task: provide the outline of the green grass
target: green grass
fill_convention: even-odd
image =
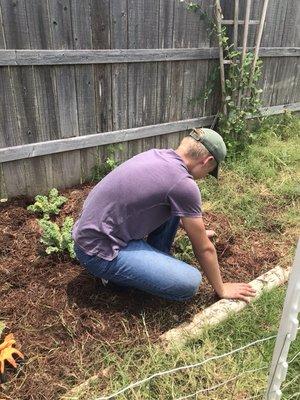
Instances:
[[[5,328],[5,326],[6,326],[4,322],[0,320],[0,337],[2,333]]]
[[[230,160],[223,168],[219,182],[211,178],[199,183],[203,199],[204,208],[226,214],[236,227],[264,229],[268,230],[271,226],[276,228],[279,232],[284,230],[287,226],[294,227],[299,226],[299,219],[296,212],[299,208],[300,188],[299,150],[300,146],[300,119],[292,116],[282,116],[266,120],[260,128],[253,131],[253,143],[248,147],[247,151],[234,160]]]
[[[145,346],[137,347],[129,351],[122,349],[121,345],[112,352],[104,349],[99,349],[104,365],[106,387],[104,391],[99,392],[98,387],[103,385],[103,378],[96,380],[83,395],[75,398],[82,399],[92,399],[101,395],[113,393],[132,383],[149,376],[153,373],[203,361],[210,357],[223,354],[237,348],[244,346],[253,341],[275,335],[278,329],[285,292],[285,288],[281,287],[269,293],[265,293],[261,298],[238,315],[232,315],[226,322],[207,330],[195,340],[190,341],[183,347],[174,348],[167,353],[160,347],[150,343]],[[262,400],[267,380],[268,369],[275,341],[273,339],[221,359],[209,362],[199,367],[156,378],[117,397],[119,399],[176,399],[188,394],[192,394],[198,390],[219,384],[240,374],[240,378],[209,392],[198,395],[197,399],[245,399],[252,396],[257,396]],[[283,399],[287,399],[299,390],[300,380],[300,355],[290,364],[287,378],[283,386],[285,387]],[[300,333],[291,346],[289,356],[290,361],[300,349]],[[256,372],[244,373],[259,368],[265,368]]]

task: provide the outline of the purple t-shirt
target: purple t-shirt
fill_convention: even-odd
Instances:
[[[125,247],[130,240],[142,239],[166,221],[172,216],[201,217],[201,198],[199,189],[197,185],[180,156],[172,149],[152,149],[135,156],[125,162],[112,171],[93,188],[84,203],[82,212],[74,226],[72,236],[77,245],[90,255],[96,255],[110,261],[116,257],[120,248]]]

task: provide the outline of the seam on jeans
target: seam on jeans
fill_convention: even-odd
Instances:
[[[101,263],[102,261],[106,262],[106,264],[104,268],[105,269],[104,274],[106,274],[109,270],[111,265],[109,260],[102,259],[96,256],[92,258],[94,259],[89,260],[85,265],[86,269],[94,276],[102,277],[103,276],[103,274],[101,274],[102,276],[98,275],[96,275],[92,272],[90,270],[91,264],[91,262],[95,262],[95,258],[97,258]],[[97,265],[99,265],[98,262]],[[92,270],[93,268],[93,267],[91,268]]]

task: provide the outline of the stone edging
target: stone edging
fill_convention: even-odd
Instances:
[[[185,341],[194,337],[202,331],[204,327],[217,324],[223,321],[232,313],[238,312],[247,306],[247,302],[232,300],[222,299],[198,313],[194,316],[191,322],[182,324],[166,332],[162,335],[160,337],[164,344],[169,344],[173,343],[178,344],[183,344]],[[288,280],[290,268],[284,268],[277,266],[249,283],[257,291],[255,297],[251,301],[251,302],[259,298],[264,291],[268,291],[282,284]]]

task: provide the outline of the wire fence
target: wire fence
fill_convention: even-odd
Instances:
[[[300,374],[295,376],[292,380],[283,385],[287,375],[288,366],[294,363],[300,356],[300,351],[296,352],[288,362],[289,349],[291,342],[295,340],[300,329],[299,326],[298,315],[300,311],[300,241],[299,239],[293,266],[290,275],[278,333],[268,337],[259,339],[238,348],[222,354],[213,356],[193,364],[189,364],[166,370],[157,372],[145,378],[132,383],[125,387],[109,395],[96,398],[95,400],[111,400],[153,380],[157,378],[192,369],[198,368],[206,364],[214,361],[221,360],[232,355],[240,353],[254,346],[276,339],[271,363],[257,368],[244,370],[224,381],[215,384],[206,388],[202,388],[192,393],[179,397],[173,397],[173,400],[184,400],[192,398],[197,399],[197,396],[204,393],[206,394],[237,380],[245,375],[250,374],[263,370],[269,370],[268,375],[268,382],[266,387],[261,388],[261,393],[243,400],[249,400],[259,398],[269,400],[279,400],[282,396],[282,390],[287,388],[300,377]],[[295,399],[300,399],[300,391],[299,391],[286,398],[286,400]]]
[[[254,341],[231,351],[215,356],[206,359],[197,363],[185,365],[171,369],[155,373],[145,378],[132,383],[125,387],[107,396],[98,397],[93,400],[109,400],[114,399],[127,392],[151,381],[156,378],[176,373],[177,372],[200,367],[207,363],[221,359],[243,351],[249,348],[274,339],[278,336],[276,334],[271,336]],[[255,372],[269,369],[269,365],[262,367],[243,371],[227,380],[209,387],[200,389],[188,395],[179,397],[173,397],[173,400],[182,400],[189,399],[194,397],[195,399],[198,394],[210,392],[236,380],[247,374],[255,373]],[[289,362],[289,366],[299,358],[300,360],[300,350],[294,354]],[[251,400],[257,398],[262,398],[262,394],[254,395],[243,400]],[[284,389],[292,383],[291,381],[284,385],[282,389]],[[296,398],[296,393],[287,399]],[[300,374],[292,379],[294,380],[300,378]],[[265,391],[266,387],[261,389]],[[300,327],[296,330],[299,331]]]

